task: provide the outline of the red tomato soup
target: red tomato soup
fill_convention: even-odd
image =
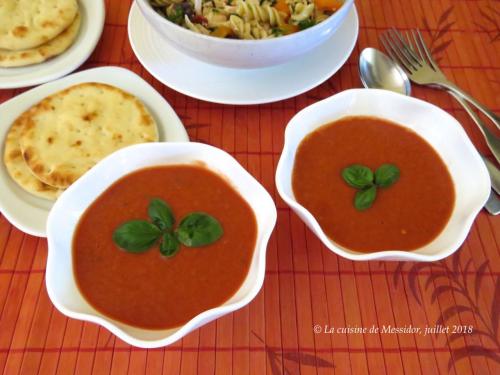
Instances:
[[[106,316],[129,325],[150,329],[166,329],[180,326],[201,312],[221,305],[231,297],[240,287],[247,275],[256,243],[257,225],[253,210],[225,179],[202,166],[192,165],[172,165],[143,169],[125,176],[113,184],[90,205],[81,218],[73,238],[73,261],[74,275],[81,293],[92,306]],[[195,211],[201,211],[216,217],[222,226],[224,233],[215,243],[197,248],[182,247],[173,257],[162,257],[157,245],[142,253],[131,253],[121,249],[114,243],[112,237],[115,229],[125,222],[134,219],[148,220],[148,205],[152,198],[161,198],[171,207],[177,223],[186,215]]]
[[[437,237],[449,220],[455,203],[455,190],[449,171],[435,150],[422,138],[412,131],[394,123],[378,118],[357,116],[344,118],[321,127],[310,134],[299,144],[293,169],[292,186],[296,200],[313,214],[328,237],[341,246],[358,252],[369,252],[387,250],[414,250],[427,244]],[[356,191],[345,182],[341,174],[342,170],[352,164],[362,164],[374,171],[381,165],[386,163],[395,164],[400,170],[400,179],[390,187],[377,189],[377,196],[372,207],[362,211],[357,210],[353,203]]]

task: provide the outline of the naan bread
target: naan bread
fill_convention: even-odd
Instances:
[[[23,114],[13,124],[7,134],[4,149],[4,163],[9,174],[16,183],[22,188],[28,192],[39,197],[51,200],[55,200],[63,191],[48,185],[42,182],[34,176],[22,157],[22,152],[19,143],[20,136],[23,128],[25,118]]]
[[[71,25],[67,29],[50,41],[40,46],[25,50],[15,51],[4,49],[0,49],[0,67],[17,67],[31,65],[43,62],[64,52],[72,45],[78,34],[81,22],[81,18],[78,13],[77,16]]]
[[[70,185],[105,156],[119,149],[132,144],[157,141],[158,135],[156,123],[142,102],[135,97],[115,87],[100,83],[83,83],[69,88],[46,98],[28,111],[20,142],[24,160],[37,178],[49,185],[64,189]]]
[[[46,43],[58,35],[70,26],[77,14],[78,10],[78,5],[77,0],[0,0],[0,48],[11,50],[21,50],[33,48]]]

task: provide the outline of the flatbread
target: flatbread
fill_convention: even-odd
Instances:
[[[39,197],[51,200],[55,200],[61,194],[63,190],[52,187],[42,182],[34,176],[22,157],[22,152],[19,143],[20,136],[24,125],[25,116],[20,116],[13,124],[7,134],[4,150],[4,162],[7,170],[12,179],[23,189],[32,194]]]
[[[77,14],[78,8],[77,0],[0,0],[0,48],[11,50],[21,50],[33,48],[46,43],[58,35],[70,26]]]
[[[67,29],[50,41],[40,46],[25,50],[15,51],[4,49],[0,49],[0,67],[17,67],[31,65],[43,62],[64,52],[72,45],[78,34],[80,28],[81,20],[80,14],[78,14],[73,22]]]
[[[132,144],[158,141],[158,132],[156,123],[142,102],[135,97],[115,87],[100,83],[82,83],[48,97],[28,111],[20,142],[24,159],[35,176],[46,184],[59,188],[66,188],[104,157],[116,150]]]

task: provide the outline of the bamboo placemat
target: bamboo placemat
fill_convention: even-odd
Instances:
[[[4,217],[0,217],[0,372],[7,374],[218,374],[403,374],[500,374],[499,314],[500,310],[500,219],[480,212],[464,245],[454,256],[437,263],[350,262],[329,252],[279,198],[274,185],[274,173],[282,146],[285,125],[296,112],[308,105],[342,90],[360,86],[357,70],[358,53],[366,46],[379,47],[378,35],[391,26],[402,30],[419,26],[439,60],[441,68],[451,79],[496,112],[500,113],[500,2],[480,0],[357,0],[360,19],[360,36],[354,52],[343,68],[325,83],[301,96],[269,105],[249,106],[216,105],[186,97],[160,84],[138,62],[131,49],[127,36],[127,19],[131,1],[108,0],[105,30],[97,49],[81,69],[105,65],[118,65],[133,70],[152,84],[172,105],[183,121],[192,140],[208,143],[228,151],[268,189],[278,205],[278,223],[268,247],[266,279],[262,290],[250,305],[203,327],[167,348],[144,350],[131,347],[96,325],[66,318],[53,307],[47,296],[44,281],[47,246],[46,240],[29,236],[12,227]],[[446,93],[415,87],[413,95],[440,106],[458,119],[480,151],[489,154],[481,135],[463,110]],[[0,90],[1,103],[25,90]],[[423,335],[426,327],[435,328],[438,333]],[[356,333],[366,327],[367,333]]]

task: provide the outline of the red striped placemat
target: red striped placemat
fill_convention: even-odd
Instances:
[[[500,112],[500,5],[498,1],[474,0],[418,0],[406,2],[393,0],[363,0],[357,2],[361,25],[358,43],[346,65],[324,84],[298,97],[267,105],[237,107],[207,103],[184,96],[160,84],[139,64],[131,49],[127,35],[127,19],[131,1],[108,0],[105,30],[97,49],[81,69],[105,65],[118,65],[135,71],[153,85],[172,105],[186,126],[192,140],[208,143],[228,151],[266,187],[278,204],[278,223],[268,247],[266,279],[263,289],[251,304],[236,312],[210,323],[169,347],[151,350],[132,348],[101,327],[64,317],[52,305],[47,296],[44,279],[47,245],[45,240],[29,236],[12,227],[4,217],[0,217],[0,372],[7,374],[234,374],[368,374],[494,374],[500,371],[499,317],[500,309],[500,220],[481,211],[462,249],[446,261],[431,263],[352,262],[338,257],[326,249],[277,195],[274,183],[276,164],[282,148],[285,125],[296,112],[308,105],[342,90],[361,86],[357,70],[358,53],[366,46],[379,47],[378,35],[391,26],[403,30],[419,26],[443,69],[451,79],[496,112]],[[440,106],[458,119],[480,151],[489,154],[481,135],[463,110],[447,94],[415,86],[413,95]],[[24,90],[0,90],[0,103],[18,94]],[[426,328],[435,332],[424,335]]]

